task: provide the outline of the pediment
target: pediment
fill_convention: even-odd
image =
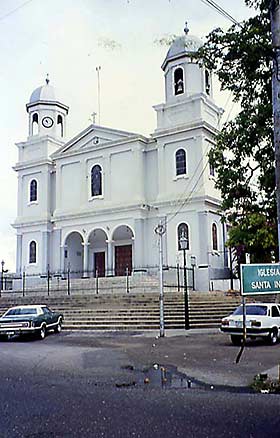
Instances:
[[[110,128],[93,125],[90,125],[89,127],[73,138],[56,151],[52,156],[53,159],[70,154],[78,152],[83,152],[87,150],[93,150],[112,143],[127,140],[138,135],[132,132],[122,131]]]

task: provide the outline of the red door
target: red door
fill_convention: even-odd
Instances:
[[[94,269],[95,269],[94,274],[96,277],[98,270],[98,277],[104,277],[105,275],[105,252],[97,252],[95,253],[94,254]]]
[[[128,268],[128,272],[130,276],[132,269],[132,245],[124,245],[122,246],[115,246],[115,275],[118,276],[122,276],[126,275],[127,268]]]

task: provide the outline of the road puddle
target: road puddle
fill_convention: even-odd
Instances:
[[[143,385],[151,387],[171,388],[180,389],[187,389],[194,388],[196,385],[192,380],[187,378],[184,374],[180,373],[176,368],[171,366],[167,367],[162,366],[155,363],[152,367],[143,371]]]
[[[191,379],[186,377],[184,374],[179,372],[176,367],[170,366],[163,366],[158,364],[154,364],[153,366],[141,370],[137,369],[130,365],[122,366],[122,369],[127,370],[131,378],[127,381],[115,383],[118,388],[131,386],[138,387],[153,388],[172,389],[170,388],[179,389],[189,389],[199,387],[199,385]]]

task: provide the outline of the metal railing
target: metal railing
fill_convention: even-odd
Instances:
[[[13,276],[13,288],[9,291],[5,291],[5,295],[15,293],[20,294],[24,297],[30,295],[40,295],[49,296],[57,294],[68,296],[75,294],[87,294],[114,293],[130,293],[139,292],[158,291],[158,266],[149,266],[133,268],[126,267],[123,272],[123,275],[112,275],[112,271],[103,270],[75,271],[69,266],[67,270],[51,272],[48,268],[47,272],[32,274],[25,271],[19,274]],[[178,265],[176,266],[163,266],[164,284],[165,290],[183,292],[184,288],[184,275],[183,268]],[[188,290],[193,290],[195,274],[194,268],[187,268],[187,286]]]

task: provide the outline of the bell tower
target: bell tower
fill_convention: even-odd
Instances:
[[[213,99],[212,80],[212,72],[206,69],[199,60],[197,56],[198,50],[202,47],[203,43],[201,39],[195,36],[189,34],[187,23],[185,22],[184,35],[178,37],[174,40],[169,49],[161,67],[164,73],[165,85],[165,103],[153,107],[157,113],[157,127],[156,132],[181,126],[198,121],[207,120],[217,128],[219,123],[220,113],[220,109],[216,107]],[[212,115],[209,117],[210,111]]]
[[[29,103],[25,106],[29,115],[29,135],[28,139],[36,138],[44,136],[48,136],[63,142],[66,135],[66,118],[69,108],[57,99],[54,87],[50,83],[49,79],[47,76],[46,84],[34,90],[31,95]]]
[[[53,224],[51,220],[55,207],[56,173],[55,164],[52,159],[52,154],[65,144],[66,128],[65,124],[69,108],[58,99],[54,88],[47,77],[45,85],[34,90],[26,107],[29,119],[29,130],[27,140],[16,144],[18,151],[18,161],[14,168],[18,177],[18,200],[17,217],[13,227],[17,230],[17,272],[24,270],[31,274],[46,273],[51,262],[50,249]]]
[[[210,71],[200,64],[195,56],[196,53],[203,44],[202,40],[195,36],[189,34],[189,30],[185,22],[184,35],[176,38],[170,48],[162,65],[165,76],[165,97],[166,103],[178,101],[198,93],[204,93],[209,98],[213,98],[212,87],[212,76]]]

